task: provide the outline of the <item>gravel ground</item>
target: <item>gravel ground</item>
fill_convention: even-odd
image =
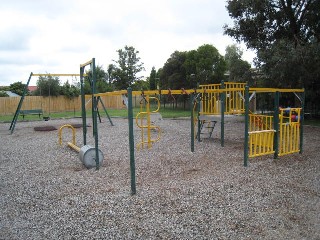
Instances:
[[[287,156],[274,160],[272,155],[251,159],[248,168],[243,167],[244,122],[236,117],[226,119],[225,132],[225,147],[220,146],[220,128],[216,127],[212,139],[205,139],[201,142],[195,142],[195,153],[190,152],[190,120],[162,120],[158,122],[162,129],[162,138],[150,149],[136,150],[137,195],[130,195],[130,177],[128,135],[128,123],[126,119],[117,118],[113,119],[115,126],[111,126],[106,120],[99,126],[100,148],[106,157],[99,172],[94,169],[87,170],[81,163],[76,153],[64,145],[59,147],[57,131],[44,132],[34,131],[34,127],[39,126],[52,125],[58,128],[63,124],[80,123],[80,119],[64,119],[45,122],[18,122],[14,134],[9,135],[9,123],[0,123],[0,239],[320,239],[320,128],[305,126],[304,153]],[[82,145],[82,130],[77,128],[77,144]],[[71,140],[70,130],[64,130],[64,143]],[[92,128],[88,128],[88,143],[93,145]],[[135,127],[135,143],[139,143],[139,130]]]

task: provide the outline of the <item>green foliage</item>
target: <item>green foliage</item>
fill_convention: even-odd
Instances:
[[[56,96],[60,95],[61,90],[59,77],[54,77],[49,75],[47,76],[39,76],[38,80],[37,81],[37,90],[35,91],[35,95],[46,96]]]
[[[266,49],[275,42],[284,39],[295,44],[295,45],[309,43],[315,41],[319,41],[319,37],[320,27],[319,23],[320,15],[320,2],[317,0],[298,0],[294,1],[290,0],[279,0],[275,1],[261,0],[229,0],[227,3],[227,7],[229,14],[234,20],[234,26],[230,27],[226,24],[225,28],[225,33],[239,41],[241,40],[245,42],[249,48],[261,50],[262,49]]]
[[[252,81],[252,75],[250,71],[251,66],[248,62],[241,59],[243,54],[243,53],[240,48],[234,44],[226,47],[225,59],[226,63],[227,70],[229,70],[229,81],[236,82],[247,82],[251,83]]]
[[[17,82],[10,84],[9,90],[14,93],[18,94],[18,95],[22,96],[25,90],[26,86],[26,84],[24,84],[21,82]],[[28,94],[28,91],[25,93]]]
[[[214,46],[207,44],[201,46],[197,49],[196,58],[196,71],[197,81],[201,84],[217,83],[221,81],[223,79],[224,73],[226,69],[226,64],[224,60],[223,56],[220,55],[218,51]]]
[[[160,76],[161,82],[161,88],[164,89],[169,88],[173,89],[190,88],[195,88],[199,82],[199,84],[204,84],[215,83],[219,82],[223,79],[224,73],[226,69],[226,64],[223,57],[219,53],[217,49],[214,46],[207,44],[201,46],[196,50],[192,50],[187,52],[183,52],[175,51],[166,62],[161,70]]]
[[[10,91],[10,87],[8,86],[0,86],[0,91]]]
[[[268,87],[299,88],[304,87],[306,90],[306,104],[312,106],[316,106],[320,101],[319,87],[320,83],[320,23],[320,0],[281,0],[276,1],[258,0],[230,0],[226,3],[229,14],[234,20],[234,26],[225,26],[225,33],[239,41],[244,41],[248,47],[256,50],[257,54],[256,65],[264,76],[265,82]]]
[[[156,72],[155,67],[152,67],[152,68],[149,79],[149,86],[150,90],[155,90],[157,88],[156,77]]]
[[[184,87],[188,85],[185,81],[186,77],[186,73],[185,68],[183,65],[185,61],[187,56],[187,52],[183,52],[175,51],[166,62],[163,67],[160,75],[161,83],[161,88],[164,89],[178,89]]]
[[[77,97],[80,95],[80,89],[77,87],[73,85],[70,85],[68,81],[61,87],[61,94],[65,96],[70,99]]]
[[[133,91],[134,90],[138,90],[136,91],[145,90],[149,90],[149,82],[147,81],[142,80],[139,80],[135,81],[131,86]]]
[[[0,90],[0,97],[9,97],[9,95],[4,91]]]
[[[144,70],[143,63],[140,62],[140,57],[138,57],[139,51],[136,51],[134,47],[130,46],[126,46],[124,47],[126,48],[117,50],[119,57],[118,61],[112,60],[116,63],[114,66],[113,64],[111,68],[107,69],[110,70],[109,76],[111,76],[116,89],[121,90],[121,89],[125,89],[132,85],[135,81],[142,79],[142,76],[138,77],[137,74],[142,71]]]
[[[101,93],[106,92],[113,91],[113,88],[111,83],[109,79],[109,76],[111,76],[111,74],[106,73],[103,68],[102,66],[96,66],[95,73],[96,71],[96,91],[97,93]],[[91,83],[93,78],[91,69],[85,73],[87,73],[87,75],[84,79],[85,82],[84,87],[85,94],[91,94],[92,92]],[[110,64],[109,67],[110,69]]]

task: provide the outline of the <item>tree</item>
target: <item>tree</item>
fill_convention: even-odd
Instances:
[[[140,57],[138,57],[139,51],[136,51],[134,47],[130,46],[126,46],[124,47],[126,48],[117,50],[119,57],[118,61],[113,60],[116,64],[115,63],[114,68],[111,73],[116,89],[125,89],[132,85],[135,81],[142,79],[142,76],[138,77],[137,74],[144,70],[143,63],[140,62]]]
[[[229,81],[236,82],[251,82],[252,78],[250,70],[251,66],[248,62],[241,59],[243,54],[242,50],[234,44],[226,47],[225,59],[226,63],[226,67],[229,72]]]
[[[175,52],[171,54],[169,59],[166,62],[163,67],[161,71],[160,80],[161,78],[161,88],[164,89],[175,89],[186,88],[188,84],[187,85],[186,78],[186,70],[184,66],[184,62],[186,61],[187,54],[188,53],[184,52],[175,51]]]
[[[96,91],[97,93],[101,93],[106,92],[113,91],[112,85],[109,80],[109,75],[103,68],[103,67],[98,65],[95,70],[96,72]],[[87,76],[84,79],[85,82],[84,87],[85,94],[91,94],[92,92],[91,84],[92,78],[92,72],[93,71],[89,70],[86,72]]]
[[[224,73],[226,69],[226,64],[223,57],[219,53],[217,49],[213,46],[209,44],[204,44],[196,50],[192,50],[187,52],[183,52],[175,51],[166,62],[163,68],[162,68],[160,77],[163,88],[179,89],[184,88],[195,88],[197,85],[197,83],[204,84],[219,82],[223,79]]]
[[[26,84],[24,84],[21,82],[16,82],[11,84],[10,85],[9,90],[14,93],[18,94],[18,95],[22,96],[26,87]],[[28,91],[25,93],[28,94]]]
[[[134,82],[131,87],[133,88],[131,89],[137,91],[148,90],[149,88],[149,82],[147,81],[142,80],[138,80]]]
[[[276,41],[285,39],[289,42],[293,42],[295,46],[313,42],[320,42],[320,2],[317,0],[274,0],[270,1],[266,0],[229,0],[227,3],[227,9],[230,15],[234,20],[234,27],[224,26],[225,33],[239,41],[244,41],[250,49],[265,50],[272,46]]]
[[[4,91],[0,90],[0,97],[9,97],[9,95]]]
[[[291,88],[304,87],[306,90],[306,101],[312,101],[311,106],[320,101],[320,96],[314,92],[318,89],[313,86],[319,86],[320,72],[320,60],[319,56],[320,50],[320,0],[275,0],[271,1],[263,0],[230,0],[226,3],[229,14],[234,20],[234,26],[224,26],[225,33],[239,41],[244,41],[249,48],[256,50],[257,54],[256,65],[262,72],[266,78],[268,86],[273,86]]]
[[[60,95],[60,92],[61,90],[59,77],[54,77],[49,75],[47,76],[39,76],[38,80],[37,81],[37,90],[35,91],[35,95],[48,96],[56,96]]]
[[[73,97],[78,97],[80,94],[80,89],[77,87],[73,85],[70,85],[68,79],[61,88],[61,94],[65,96],[70,99],[75,98]]]
[[[112,82],[114,82],[116,80],[116,76],[113,76],[114,72],[115,74],[116,66],[114,64],[110,64],[108,65],[107,74],[108,82],[111,86]]]
[[[202,84],[217,83],[221,82],[222,79],[223,81],[225,71],[226,69],[226,64],[222,55],[220,55],[217,49],[213,46],[209,44],[204,44],[198,48],[195,56],[196,58],[196,75],[198,83]]]
[[[152,67],[152,68],[149,79],[149,86],[150,90],[155,90],[157,87],[156,76],[156,72],[155,67]]]

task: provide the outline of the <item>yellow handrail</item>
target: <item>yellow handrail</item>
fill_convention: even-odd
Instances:
[[[142,108],[143,102],[142,100],[140,104],[140,111],[136,116],[136,124],[141,130],[141,141],[137,146],[139,150],[142,144],[142,148],[146,142],[147,143],[149,148],[151,147],[151,143],[155,142],[160,140],[161,136],[161,131],[160,127],[152,125],[151,123],[150,116],[151,113],[156,113],[159,111],[160,107],[160,102],[159,98],[147,96],[143,97],[146,103],[146,111],[142,111],[143,107]],[[157,101],[157,109],[153,111],[150,111],[150,99],[153,99]],[[151,130],[157,130],[158,134],[157,138],[155,139],[151,139]],[[147,139],[145,142],[144,137],[144,129],[147,129]],[[146,115],[147,123],[145,126],[143,123],[144,115]],[[140,124],[139,122],[140,119]]]
[[[62,145],[62,129],[64,128],[68,128],[72,129],[73,136],[72,139],[72,144],[76,145],[74,144],[76,143],[75,138],[75,130],[73,126],[69,124],[68,124],[61,126],[58,132],[59,140],[59,144]]]

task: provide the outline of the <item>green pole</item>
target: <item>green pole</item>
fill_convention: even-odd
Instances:
[[[301,113],[300,118],[301,116],[300,123],[300,149],[299,153],[302,154],[303,152],[303,134],[304,118],[304,113],[305,97],[305,89],[302,94],[301,105]]]
[[[31,72],[26,85],[24,89],[23,93],[21,97],[18,105],[14,116],[11,123],[9,130],[11,130],[11,134],[13,133],[17,119],[18,119],[20,112],[25,96],[27,92],[27,89],[28,87],[33,74],[32,72]]]
[[[221,94],[221,146],[224,147],[224,116],[225,108],[226,94],[224,90],[223,92]],[[221,84],[221,88],[223,91],[225,88],[224,82],[222,79]]]
[[[134,143],[133,124],[133,115],[132,96],[132,89],[130,86],[128,89],[128,114],[129,134],[129,141],[130,159],[130,163],[131,183],[131,193],[132,195],[136,194],[136,187],[135,170],[135,166],[134,147]]]
[[[111,125],[111,126],[115,126],[114,125],[110,117],[104,104],[102,100],[101,101],[101,97],[98,97],[99,100],[106,114]]]
[[[87,131],[86,116],[85,100],[84,83],[84,67],[80,67],[80,77],[81,95],[81,99],[82,115],[83,133],[83,145],[86,145],[86,135]]]
[[[191,152],[194,152],[194,117],[193,108],[194,98],[194,94],[191,94],[190,97],[191,114]]]
[[[280,94],[277,90],[275,93],[274,104],[274,128],[275,132],[274,137],[274,159],[276,159],[278,158],[279,150],[279,104]]]
[[[95,156],[96,166],[96,170],[99,170],[100,165],[99,160],[99,155],[98,132],[98,124],[97,120],[98,104],[98,100],[96,96],[94,95],[96,92],[96,73],[95,58],[92,58],[91,68],[92,74],[92,111],[93,129],[93,133],[95,140]]]
[[[244,154],[244,166],[247,167],[248,165],[248,149],[249,133],[249,87],[247,84],[245,87],[245,131]]]

